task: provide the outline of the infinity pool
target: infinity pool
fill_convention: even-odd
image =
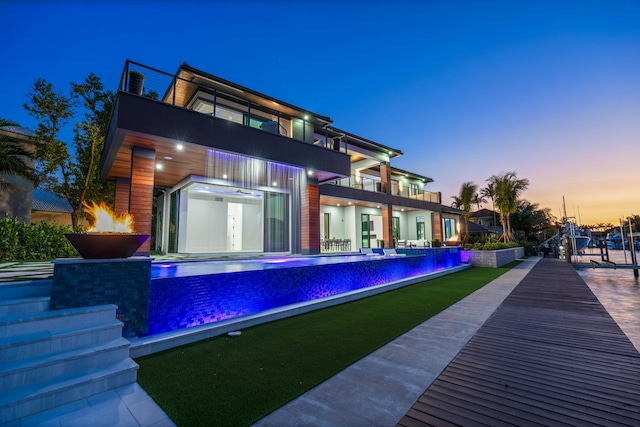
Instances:
[[[327,256],[293,257],[266,258],[260,259],[236,260],[196,261],[178,262],[156,263],[152,264],[151,279],[174,277],[184,277],[188,276],[243,272],[250,271],[322,265],[345,263],[360,261],[369,259],[384,258],[383,255],[345,255]]]
[[[249,260],[154,263],[152,267],[149,294],[148,323],[148,335],[171,331],[249,315],[293,304],[320,299],[353,291],[456,267],[461,264],[459,248],[434,248],[421,251],[419,255],[397,256],[361,255],[265,258]]]

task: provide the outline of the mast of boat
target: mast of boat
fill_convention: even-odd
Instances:
[[[626,251],[624,247],[625,246],[624,231],[623,227],[624,221],[625,220],[620,219],[620,223],[621,243],[621,248],[624,254],[625,262],[625,264],[627,264],[627,260]]]
[[[572,254],[578,255],[577,251],[575,235],[574,223],[570,221],[567,216],[566,209],[565,197],[563,195],[563,207],[565,222],[565,229],[568,225],[569,234],[568,238],[570,239],[571,243],[571,249],[568,253],[569,257],[567,262],[572,262]],[[573,218],[575,222],[575,217],[573,217]]]
[[[637,256],[635,250],[635,246],[633,238],[633,232],[632,228],[631,219],[632,218],[628,217],[629,235],[629,243],[630,247],[631,261],[632,265],[637,266]],[[632,269],[634,273],[634,277],[638,278],[639,277],[639,273],[637,268]]]

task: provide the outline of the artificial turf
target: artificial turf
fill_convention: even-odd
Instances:
[[[138,382],[178,426],[242,426],[251,424],[436,314],[508,271],[511,265],[501,268],[473,268],[360,300],[244,329],[239,337],[221,336],[136,359],[139,364]]]

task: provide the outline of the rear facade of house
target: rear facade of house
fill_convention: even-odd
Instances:
[[[330,118],[293,105],[183,64],[174,75],[127,60],[115,102],[101,164],[101,178],[116,181],[115,211],[133,213],[137,232],[151,235],[151,239],[139,250],[141,255],[154,251],[191,254],[263,254],[273,253],[310,254],[352,251],[358,248],[392,247],[399,243],[427,247],[436,239],[444,242],[457,240],[459,213],[442,206],[440,193],[425,190],[431,178],[392,167],[391,161],[403,152],[334,127]]]

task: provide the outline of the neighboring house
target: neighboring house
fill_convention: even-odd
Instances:
[[[469,228],[469,236],[472,237],[478,237],[483,238],[487,237],[491,234],[495,234],[495,232],[483,226],[471,221],[470,220],[468,224]],[[462,227],[464,227],[464,223],[463,222]]]
[[[11,186],[7,189],[0,190],[0,218],[6,215],[10,217],[17,217],[19,221],[29,223],[31,211],[33,183],[27,179],[15,176],[3,175],[1,178]],[[35,150],[32,140],[34,133],[29,129],[17,126],[5,126],[0,128],[0,134],[1,134],[21,143],[31,150]],[[34,160],[27,160],[30,167],[34,167]]]
[[[487,229],[491,232],[499,234],[502,234],[502,227],[500,221],[500,214],[492,210],[486,209],[483,208],[470,214],[469,221],[473,222]]]
[[[34,189],[32,199],[32,206],[30,222],[38,224],[43,221],[51,224],[66,225],[72,226],[71,214],[73,210],[67,199],[61,198],[55,194],[44,190]]]
[[[383,145],[334,127],[331,119],[182,64],[174,76],[127,61],[116,99],[100,167],[100,178],[116,182],[115,212],[129,211],[135,216],[136,232],[154,235],[154,249],[172,253],[284,253],[317,254],[326,241],[340,241],[340,250],[375,247],[380,240],[387,248],[400,239],[448,240],[442,230],[456,230],[460,212],[443,211],[440,193],[426,191],[430,178],[393,167],[391,161],[402,154],[401,150]],[[129,87],[129,70],[145,74],[146,89],[160,94],[160,100],[139,95],[144,89]],[[138,254],[148,253],[151,248],[147,242]]]

